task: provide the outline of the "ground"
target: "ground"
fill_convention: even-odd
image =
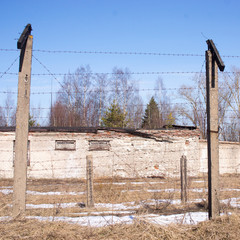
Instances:
[[[129,179],[94,179],[94,207],[90,208],[86,207],[86,184],[84,180],[75,179],[51,180],[28,180],[27,189],[26,215],[24,220],[15,220],[11,218],[12,206],[12,180],[6,179],[0,179],[0,233],[1,239],[39,239],[59,239],[135,239],[157,239],[161,237],[167,239],[182,239],[191,238],[200,239],[205,237],[215,239],[236,239],[233,234],[238,233],[238,228],[234,229],[234,225],[239,225],[240,203],[240,180],[239,175],[226,175],[220,177],[220,205],[222,217],[214,221],[208,222],[207,205],[207,179],[205,175],[188,179],[188,189],[187,194],[188,200],[186,204],[182,204],[180,198],[181,189],[179,178],[151,178]],[[217,233],[215,227],[219,228]]]

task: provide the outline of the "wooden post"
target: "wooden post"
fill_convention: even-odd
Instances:
[[[13,196],[13,217],[17,217],[23,215],[25,211],[26,193],[27,171],[28,132],[29,116],[30,89],[31,75],[32,49],[33,38],[28,31],[28,35],[26,32],[27,26],[24,31],[25,31],[26,37],[23,31],[21,38],[25,36],[25,40],[23,39],[21,47],[20,62],[19,72],[18,89],[18,98],[16,118],[15,151],[14,173]],[[30,26],[30,33],[31,31],[31,24]]]
[[[87,155],[86,158],[86,170],[87,186],[87,207],[94,207],[93,194],[93,162],[92,155]]]
[[[181,182],[181,200],[184,205],[187,201],[187,159],[185,155],[183,155],[180,160]]]
[[[209,219],[214,219],[220,215],[219,198],[219,146],[218,133],[219,129],[218,120],[218,67],[222,71],[224,71],[225,66],[212,40],[207,40],[208,48],[205,55],[206,57],[206,82],[207,104],[207,131],[208,153],[208,195],[209,215]]]

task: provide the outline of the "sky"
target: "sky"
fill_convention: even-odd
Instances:
[[[23,0],[1,0],[0,29],[1,33],[0,44],[0,73],[5,72],[14,61],[14,65],[7,72],[18,73],[19,51],[6,51],[1,49],[10,49],[17,50],[17,41],[28,22],[32,25],[33,47],[32,74],[49,73],[36,59],[37,59],[52,73],[61,73],[74,72],[76,68],[89,64],[93,72],[111,72],[114,67],[129,68],[131,72],[196,72],[205,71],[204,60],[204,55],[207,48],[206,40],[212,38],[226,66],[226,71],[231,71],[233,65],[240,68],[240,58],[230,58],[224,56],[240,56],[240,33],[239,29],[240,23],[240,0],[170,0],[166,1],[158,0]],[[183,84],[190,84],[194,76],[190,74],[171,75],[167,74],[159,75],[155,74],[133,75],[140,89],[153,88],[158,77],[162,78],[167,88],[179,87]],[[57,91],[62,80],[61,76],[36,76],[32,76],[31,89],[32,93],[43,91]],[[43,53],[35,50],[43,50],[117,52],[140,52],[184,54],[197,54],[203,56],[186,57],[150,55],[110,54],[85,54]],[[0,74],[1,91],[17,91],[18,75]],[[49,106],[49,96],[32,96],[32,105]],[[0,94],[0,103],[6,98],[6,94]],[[148,92],[144,98],[148,99],[152,93]]]

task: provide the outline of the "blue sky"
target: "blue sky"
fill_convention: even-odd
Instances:
[[[235,55],[240,56],[240,33],[239,29],[240,23],[240,0],[170,0],[166,1],[158,0],[43,0],[1,0],[0,30],[1,32],[0,49],[16,49],[17,41],[26,24],[31,23],[33,29],[32,33],[34,40],[33,49],[51,50],[106,51],[152,52],[165,53],[189,53],[204,54],[207,48],[206,39],[213,39],[221,55]],[[79,66],[89,64],[94,72],[110,72],[114,66],[127,67],[133,72],[182,71],[200,71],[204,62],[204,57],[184,57],[125,55],[75,54],[53,54],[33,52],[34,56],[38,58],[53,73],[66,73],[74,70]],[[49,76],[42,77],[32,76],[32,91],[50,91],[51,81],[55,92],[59,86],[57,82]],[[192,75],[162,75],[166,88],[191,83]],[[0,72],[4,72],[18,56],[20,52],[10,52],[0,51]],[[17,89],[17,75],[5,75],[0,79],[2,91]],[[138,75],[133,77],[139,81],[139,88],[153,88],[158,75]],[[233,65],[240,68],[240,58],[222,58],[226,66],[226,70],[230,70]],[[32,73],[47,73],[45,69],[33,58]],[[48,106],[47,99],[42,96],[40,103],[42,107]],[[18,72],[18,61],[17,60],[9,72]],[[6,95],[0,94],[1,101]],[[38,104],[36,98],[34,104]],[[57,77],[60,82],[61,77]]]

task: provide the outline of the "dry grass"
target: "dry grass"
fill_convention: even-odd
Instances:
[[[212,221],[203,222],[195,226],[177,225],[171,225],[167,227],[163,226],[159,226],[145,222],[136,222],[130,225],[115,225],[106,227],[98,228],[81,227],[77,225],[58,222],[39,222],[31,220],[15,221],[0,223],[0,239],[25,239],[29,240],[32,239],[36,240],[65,239],[69,240],[82,239],[100,240],[111,239],[120,239],[124,240],[141,239],[152,239],[150,240],[159,239],[200,239],[239,239],[240,233],[240,218],[237,214],[232,216],[225,216]]]
[[[171,204],[172,200],[180,199],[180,182],[178,178],[152,179],[147,178],[131,179],[123,179],[119,178],[111,179],[96,179],[94,182],[94,199],[95,203],[109,203],[113,204],[122,203],[133,202],[137,205],[141,204],[141,208],[136,208],[136,213],[157,213],[166,214],[183,213],[189,211],[207,211],[207,179],[205,175],[200,177],[188,179],[188,199],[190,202],[186,205]],[[86,197],[84,193],[86,189],[86,184],[84,180],[72,179],[52,180],[54,179],[34,180],[29,179],[27,186],[28,191],[34,191],[42,193],[55,192],[61,192],[61,195],[35,195],[27,194],[27,204],[55,204],[55,207],[51,209],[27,209],[26,215],[45,216],[71,216],[71,214],[78,214],[96,211],[103,211],[107,209],[89,209],[77,207],[77,203],[86,202]],[[239,175],[224,175],[220,177],[220,184],[221,190],[219,199],[240,198],[240,191],[236,191],[240,186],[240,180]],[[8,204],[12,204],[12,194],[4,194],[0,192],[0,216],[7,216],[11,215],[11,208]],[[229,203],[221,204],[221,211],[226,212],[230,211],[239,212],[239,209],[233,209]],[[0,187],[12,187],[13,181],[8,179],[2,179],[0,182]],[[62,208],[61,203],[76,203],[76,207],[68,208]],[[197,204],[191,202],[196,199],[200,199]],[[202,191],[192,191],[192,189],[202,189]],[[166,202],[158,202],[162,199],[167,200]],[[71,195],[72,192],[77,192],[77,195]],[[155,201],[154,205],[151,200]],[[230,187],[232,190],[228,191]],[[163,191],[158,192],[159,189]]]
[[[82,227],[76,224],[70,224],[54,221],[42,222],[34,220],[12,221],[6,221],[0,222],[0,239],[69,239],[67,240],[76,239],[124,239],[187,239],[239,239],[240,233],[240,209],[234,209],[228,204],[221,204],[221,211],[226,212],[230,211],[236,213],[235,215],[222,217],[212,221],[203,222],[195,226],[179,225],[161,226],[148,223],[146,220],[135,220],[134,224],[128,225],[124,224],[98,228]],[[137,215],[147,214],[152,213],[165,215],[207,210],[207,179],[205,175],[200,177],[188,179],[188,200],[200,199],[199,203],[177,204],[170,204],[172,200],[180,198],[180,180],[175,178],[157,179],[149,179],[145,178],[135,179],[98,179],[94,181],[94,199],[95,203],[113,203],[111,204],[133,202],[137,205],[141,203],[141,208],[135,209]],[[55,207],[51,209],[26,209],[26,216],[71,216],[76,217],[85,214],[94,216],[94,211],[103,211],[102,216],[104,216],[104,208],[94,208],[90,209],[77,207],[77,203],[82,202],[86,202],[86,197],[84,193],[86,189],[85,181],[77,179],[69,179],[57,180],[47,179],[43,180],[28,180],[27,191],[34,191],[43,193],[54,192],[61,192],[61,195],[35,195],[27,194],[27,204],[55,204]],[[240,197],[240,191],[236,191],[240,186],[240,180],[239,175],[225,175],[220,177],[220,199],[224,199]],[[0,216],[7,216],[11,215],[12,194],[4,194],[0,192]],[[0,185],[3,189],[7,187],[12,187],[14,181],[6,179],[1,179]],[[60,203],[76,203],[76,207],[68,208],[62,208]],[[190,189],[203,189],[203,191],[193,191]],[[159,202],[158,199],[165,199],[165,202]],[[78,192],[78,195],[69,194],[73,192]]]

